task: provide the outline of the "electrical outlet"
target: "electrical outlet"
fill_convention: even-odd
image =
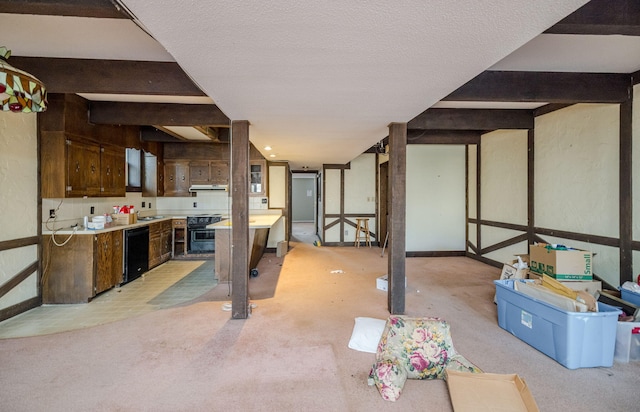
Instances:
[[[151,210],[152,206],[151,202],[149,202],[149,203],[149,207]]]
[[[146,202],[142,201],[141,206],[143,209],[145,207],[145,203]]]
[[[90,213],[92,216],[95,212],[95,208],[96,207],[92,206],[90,208]]]
[[[193,207],[196,208],[197,208],[197,202],[193,202]]]
[[[348,230],[345,230],[345,236],[348,236]]]
[[[49,213],[49,217],[53,219],[56,217],[55,213],[55,209],[50,209]]]

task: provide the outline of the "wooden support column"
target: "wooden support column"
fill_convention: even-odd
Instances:
[[[232,319],[248,319],[250,305],[248,292],[250,251],[249,246],[249,207],[248,203],[249,179],[249,153],[250,149],[249,136],[249,122],[245,120],[231,122],[231,179],[232,201],[231,216],[232,220],[231,239],[231,264],[230,273],[232,285]]]
[[[631,97],[629,100],[620,104],[620,119],[619,148],[620,152],[619,169],[619,238],[620,244],[619,248],[620,266],[620,284],[629,281],[633,281],[633,251],[632,247],[633,225],[632,166],[632,115],[633,101]],[[633,97],[633,90],[629,94]]]
[[[405,270],[406,262],[406,161],[407,123],[390,123],[389,128],[389,186],[390,190],[389,207],[389,226],[388,231],[389,235],[388,258],[388,309],[391,314],[405,314],[405,283],[406,275]]]
[[[527,224],[527,239],[528,245],[534,244],[535,238],[535,193],[534,189],[535,177],[535,129],[528,129],[528,140],[527,144],[528,150],[527,177]]]

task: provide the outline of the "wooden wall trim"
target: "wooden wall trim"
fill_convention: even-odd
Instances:
[[[35,272],[37,272],[39,268],[39,261],[35,261],[30,265],[25,268],[6,282],[0,286],[0,299],[15,287],[19,285],[23,281],[29,277]]]
[[[419,257],[463,257],[467,254],[463,250],[461,251],[414,251],[406,252],[406,258]]]
[[[8,240],[4,241],[0,241],[0,251],[3,251],[17,248],[39,244],[40,240],[40,236],[30,236],[30,237]]]
[[[9,307],[0,310],[0,322],[4,320],[8,319],[25,312],[31,309],[33,309],[41,305],[42,301],[40,296],[36,296]]]

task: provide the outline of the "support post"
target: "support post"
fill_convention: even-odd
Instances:
[[[405,314],[405,295],[406,239],[406,159],[407,123],[390,123],[389,128],[389,186],[390,190],[389,205],[389,226],[388,231],[389,235],[388,258],[388,309],[391,314]]]
[[[249,180],[249,152],[250,148],[249,137],[249,122],[245,120],[231,122],[231,179],[232,201],[231,216],[232,220],[231,239],[231,264],[230,273],[232,285],[232,319],[248,319],[250,305],[248,292],[250,251],[249,246],[249,211],[248,202]]]

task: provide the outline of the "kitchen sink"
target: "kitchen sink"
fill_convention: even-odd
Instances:
[[[159,215],[155,215],[157,216],[150,216],[142,217],[138,218],[138,221],[149,221],[158,219],[162,219],[166,216]]]

